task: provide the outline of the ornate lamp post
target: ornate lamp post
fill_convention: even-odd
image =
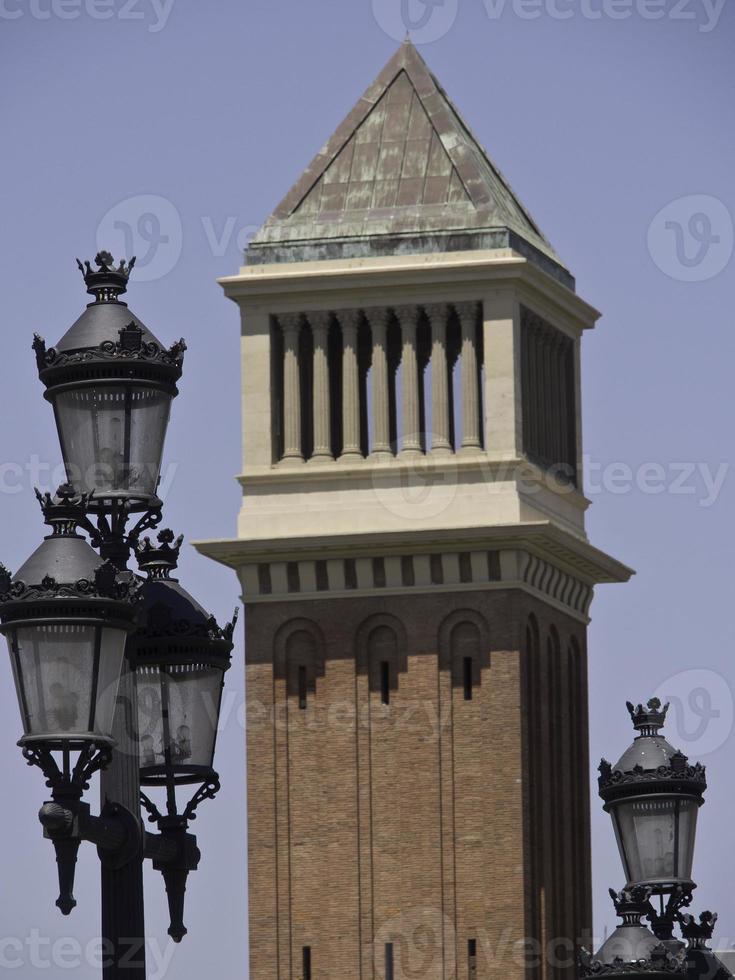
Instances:
[[[197,805],[220,787],[213,760],[224,672],[229,666],[235,620],[222,629],[171,576],[181,542],[165,531],[159,536],[160,548],[139,541],[142,532],[161,523],[161,502],[156,495],[171,401],[176,396],[185,347],[183,340],[166,349],[120,299],[135,261],[115,263],[108,252],[98,253],[95,270],[78,262],[93,301],[53,349],[36,334],[33,346],[46,397],[53,406],[68,482],[54,497],[36,492],[52,532],[13,578],[0,565],[0,630],[7,638],[23,727],[20,743],[28,763],[40,767],[53,794],[38,816],[56,850],[60,884],[59,909],[68,915],[76,903],[73,897],[74,866],[82,839],[96,844],[102,861],[102,934],[110,955],[103,969],[105,980],[145,980],[142,862],[145,857],[164,875],[171,917],[170,935],[178,942],[184,935],[183,908],[187,877],[201,856],[188,827]],[[102,811],[96,818],[82,799],[92,774],[101,771]],[[140,790],[141,783],[166,787],[166,815]],[[191,783],[201,784],[181,810],[177,809],[176,786]],[[140,814],[141,803],[158,826],[159,834],[144,832]],[[126,569],[133,547],[146,580]],[[90,544],[77,531],[87,531]]]
[[[703,804],[706,782],[704,766],[691,762],[660,734],[669,708],[653,698],[646,706],[627,704],[637,736],[615,766],[603,759],[600,765],[599,792],[612,821],[627,882],[622,892],[609,891],[622,922],[594,957],[583,951],[579,967],[583,978],[597,975],[650,977],[677,974],[693,979],[706,974],[719,980],[732,976],[705,944],[711,938],[717,916],[705,911],[697,924],[692,916],[681,911],[691,904],[695,887],[692,870],[698,809]],[[674,925],[679,924],[686,944],[674,938]],[[642,924],[645,917],[652,928]]]

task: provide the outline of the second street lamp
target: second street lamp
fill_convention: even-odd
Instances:
[[[126,597],[134,595],[140,586],[130,579],[119,581],[117,569],[100,558],[77,532],[77,522],[84,520],[87,497],[75,497],[72,488],[64,486],[55,497],[38,495],[46,521],[53,531],[23,565],[10,583],[5,576],[4,600],[0,612],[3,630],[8,642],[25,732],[20,745],[41,745],[52,748],[70,744],[75,747],[110,744],[117,688],[123,665],[126,638],[133,627],[134,609]]]
[[[89,500],[64,487],[57,496],[39,496],[45,519],[53,531],[12,578],[4,568],[0,574],[0,628],[7,638],[24,732],[19,744],[29,765],[39,766],[52,790],[52,799],[41,812],[41,820],[56,847],[60,886],[57,906],[67,915],[75,905],[73,887],[75,859],[84,832],[80,824],[88,815],[88,807],[80,802],[91,774],[109,763],[114,710],[127,636],[134,627],[134,602],[139,596],[139,583],[100,558],[76,531]],[[122,827],[111,844],[124,847],[127,835]]]
[[[183,537],[174,540],[173,532],[165,530],[158,533],[158,548],[146,537],[136,547],[139,569],[148,576],[141,589],[145,624],[130,638],[129,655],[136,674],[139,721],[141,784],[166,788],[171,809],[175,786],[200,783],[218,784],[213,764],[224,677],[231,664],[232,638],[238,612],[223,629],[173,577]]]
[[[232,637],[238,613],[223,629],[171,575],[176,568],[182,539],[166,528],[158,534],[158,548],[147,537],[136,545],[139,569],[148,575],[141,588],[141,624],[128,642],[128,655],[135,677],[139,739],[140,784],[149,792],[156,788],[165,789],[165,812],[143,791],[140,800],[164,838],[178,843],[180,858],[176,863],[153,864],[163,874],[169,903],[170,920],[169,935],[178,943],[187,932],[183,919],[184,898],[188,874],[198,867],[199,854],[194,837],[186,833],[200,803],[213,798],[220,789],[219,776],[213,767],[224,677],[231,663]],[[177,787],[184,787],[200,784],[183,805],[177,799]]]

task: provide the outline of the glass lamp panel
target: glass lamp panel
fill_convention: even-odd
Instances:
[[[89,733],[94,717],[93,705],[94,669],[96,631],[94,626],[79,624],[51,624],[17,628],[15,641],[16,667],[22,685],[27,716],[25,723],[27,735],[54,735],[59,737]]]
[[[136,682],[138,717],[139,747],[140,766],[144,768],[163,765],[165,761],[163,724],[161,674],[158,666],[141,666],[136,669]]]
[[[619,829],[618,841],[629,878],[629,884],[673,881],[681,877],[678,870],[677,849],[678,799],[669,797],[650,797],[642,799],[627,801],[617,805],[616,812]]]
[[[620,807],[616,807],[611,810],[611,815],[616,841],[626,877],[628,883],[633,880],[628,861],[628,853],[621,834],[621,829],[619,820],[620,812]]]
[[[172,766],[212,766],[219,714],[222,683],[222,670],[208,665],[175,665],[162,668],[155,666],[140,666],[136,672],[136,679],[140,741],[140,768],[165,765],[167,748]]]
[[[102,385],[64,391],[56,395],[55,408],[61,443],[69,480],[78,489],[84,491],[96,490],[98,494],[129,491],[153,496],[157,485],[171,398],[169,394],[143,386],[117,385]]]
[[[124,630],[106,627],[101,629],[100,658],[98,672],[97,688],[95,697],[96,705],[94,724],[94,731],[98,734],[111,737],[118,689],[124,660],[124,654],[127,634]]]
[[[169,716],[169,733],[172,764],[179,765],[212,766],[214,747],[218,723],[222,680],[222,670],[208,665],[175,665],[167,668]]]
[[[680,878],[690,880],[692,871],[698,813],[699,808],[695,800],[684,799],[680,801],[679,824],[679,855],[678,866]]]
[[[130,464],[128,489],[150,495],[155,493],[159,477],[165,437],[170,413],[171,395],[156,389],[141,388],[132,390],[131,401]]]
[[[21,717],[24,732],[27,736],[30,732],[29,713],[23,678],[20,670],[16,631],[12,631],[6,634],[6,639],[10,656],[12,670]]]

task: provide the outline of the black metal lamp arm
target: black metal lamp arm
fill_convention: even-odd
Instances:
[[[110,868],[120,868],[140,855],[142,850],[143,832],[139,818],[120,805],[109,803],[104,807],[100,816],[92,816],[89,805],[79,800],[67,799],[63,804],[57,799],[44,803],[39,812],[39,820],[44,829],[44,836],[54,844],[59,876],[59,896],[55,905],[67,916],[76,905],[73,893],[76,861],[81,841],[88,841],[96,845],[102,862]]]

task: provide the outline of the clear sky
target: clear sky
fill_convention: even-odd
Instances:
[[[190,539],[231,536],[239,503],[239,404],[238,315],[214,280],[238,269],[241,244],[265,218],[390,56],[410,19],[422,54],[577,278],[580,294],[605,314],[583,347],[585,448],[589,458],[590,538],[639,572],[629,585],[599,587],[592,609],[590,640],[592,760],[618,757],[632,736],[624,702],[658,693],[673,696],[671,740],[709,765],[710,787],[702,817],[694,876],[700,884],[697,907],[721,910],[720,938],[735,942],[735,917],[729,900],[733,875],[733,569],[732,378],[735,343],[732,329],[735,10],[717,0],[436,0],[433,6],[410,0],[280,0],[0,0],[2,285],[0,302],[3,342],[0,364],[0,558],[14,570],[43,536],[32,483],[50,487],[60,453],[29,345],[34,330],[55,343],[87,302],[74,258],[92,258],[98,247],[137,252],[141,267],[127,298],[134,311],[165,341],[185,335],[190,347],[166,445],[166,523]],[[0,848],[0,972],[19,978],[99,975],[82,949],[98,932],[98,862],[92,847],[83,846],[78,872],[77,910],[66,920],[55,910],[55,865],[35,817],[45,792],[39,772],[26,768],[15,743],[21,729],[8,669],[0,693],[0,756],[5,790]],[[204,858],[187,891],[187,937],[166,972],[177,980],[246,977],[245,813],[242,643],[228,678],[229,715],[218,744],[223,790],[195,824]],[[220,618],[230,614],[237,597],[235,576],[186,549],[182,581]],[[596,927],[613,924],[606,887],[623,883],[610,827],[593,790]],[[152,871],[147,874],[147,922],[152,944],[166,957],[164,883]],[[164,975],[151,959],[150,978]]]

